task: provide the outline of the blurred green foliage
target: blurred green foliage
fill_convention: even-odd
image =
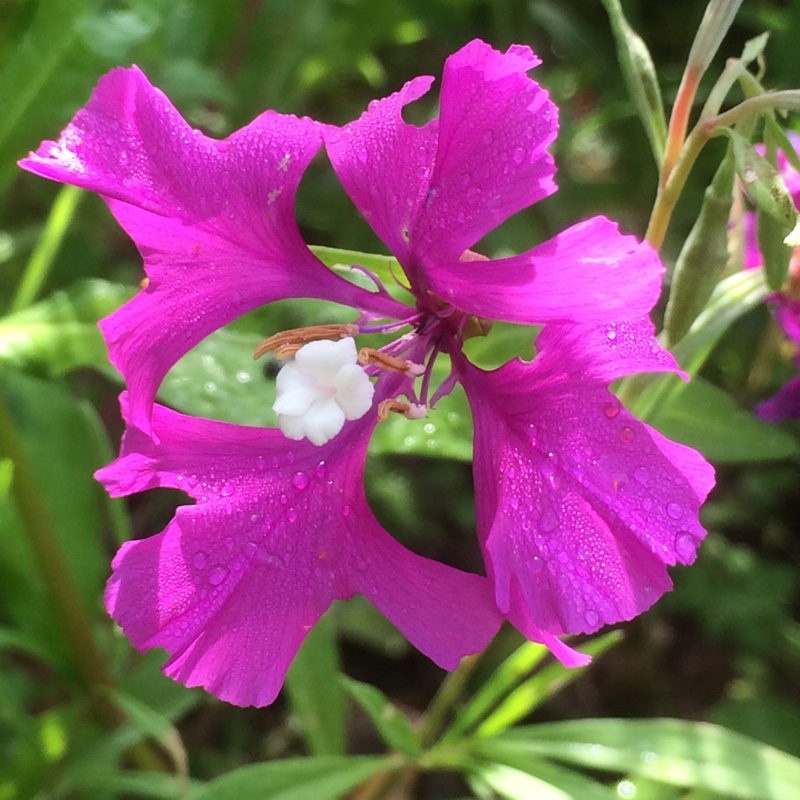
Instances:
[[[797,424],[771,430],[741,410],[776,389],[786,377],[764,308],[740,314],[702,354],[703,377],[669,408],[672,431],[726,463],[705,518],[713,533],[693,569],[676,572],[677,591],[658,610],[630,626],[626,641],[610,650],[592,671],[570,673],[544,660],[544,650],[504,631],[473,675],[439,746],[423,741],[414,725],[442,679],[366,601],[334,606],[324,644],[310,640],[289,681],[289,698],[265,710],[233,709],[160,676],[161,653],[138,655],[108,622],[100,600],[111,556],[121,540],[160,531],[181,498],[168,492],[109,503],[91,473],[113,456],[104,431],[118,437],[117,379],[94,323],[133,293],[142,276],[139,256],[97,197],[72,205],[60,230],[48,219],[59,189],[16,169],[16,159],[58,133],[89,95],[100,74],[119,64],[138,63],[194,126],[223,137],[268,108],[341,124],[418,74],[439,75],[445,56],[476,35],[503,49],[513,42],[529,43],[544,60],[536,75],[560,106],[559,193],[505,223],[479,246],[491,256],[523,250],[578,219],[601,212],[641,236],[653,201],[657,177],[649,146],[623,82],[603,5],[579,0],[0,0],[0,314],[0,393],[35,472],[63,561],[113,677],[114,687],[87,687],[81,658],[69,641],[8,489],[15,467],[0,457],[0,799],[149,797],[334,798],[392,766],[465,775],[437,790],[434,777],[421,779],[419,797],[454,797],[471,789],[480,797],[520,797],[787,798],[798,784],[798,765],[770,746],[800,755],[797,671],[800,665]],[[456,395],[413,434],[390,423],[373,442],[368,491],[379,518],[411,547],[466,569],[479,570],[468,466],[470,424],[464,398]],[[263,333],[341,312],[286,302],[212,335],[172,370],[162,389],[161,399],[189,412],[253,424],[269,424],[271,372],[252,362],[251,351]],[[383,247],[346,198],[323,159],[318,158],[300,188],[297,213],[307,242],[332,247],[381,252]],[[800,86],[796,49],[800,0],[745,2],[711,74],[764,28],[772,32],[766,55],[768,87]],[[661,3],[623,2],[629,20],[651,49],[665,99],[671,103],[704,4],[689,0]],[[713,143],[702,156],[674,219],[666,247],[667,261],[678,253],[723,150]],[[642,721],[638,729],[608,718],[510,729],[517,721],[624,715],[707,719],[766,743],[752,742],[722,729],[672,720]],[[489,341],[493,353],[471,353],[480,361],[531,351],[514,326],[498,326]],[[339,633],[346,679],[339,692],[330,683],[339,663],[329,644]],[[26,295],[40,303],[19,302],[21,280],[36,272]],[[412,113],[423,119],[436,110],[426,97]],[[391,747],[403,755],[344,757]],[[122,715],[109,727],[103,697]],[[584,648],[605,649],[613,640],[599,639]],[[772,770],[762,783],[753,765]]]

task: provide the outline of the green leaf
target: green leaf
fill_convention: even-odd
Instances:
[[[449,741],[459,736],[486,716],[519,682],[522,678],[533,670],[550,652],[545,646],[536,642],[525,641],[493,671],[487,680],[467,703],[460,708],[452,724],[443,739]]]
[[[691,376],[695,376],[708,358],[714,346],[733,322],[762,302],[769,292],[762,269],[748,269],[734,274],[724,279],[716,286],[706,307],[693,323],[688,333],[671,348],[679,366]],[[676,374],[654,376],[646,375],[624,379],[617,394],[636,417],[648,421],[677,398],[689,385]]]
[[[185,778],[161,773],[138,771],[119,771],[91,770],[84,774],[80,783],[81,795],[85,792],[110,792],[113,796],[159,798],[167,800],[180,800],[187,796],[187,782]]]
[[[308,758],[296,758],[245,766],[234,770],[211,782],[191,794],[191,800],[310,800],[336,800],[375,774],[383,770],[398,768],[403,763],[398,758],[317,756]]]
[[[0,189],[12,174],[13,161],[8,154],[13,153],[19,156],[27,148],[18,146],[25,135],[43,127],[40,123],[33,127],[29,119],[31,110],[42,116],[41,97],[54,82],[64,87],[65,82],[74,78],[59,71],[72,50],[79,46],[79,28],[81,21],[91,16],[101,4],[101,0],[88,0],[78,3],[67,0],[45,0],[37,4],[32,20],[27,30],[19,40],[13,53],[0,72],[0,108],[4,109],[0,122]],[[53,118],[61,105],[47,109],[47,120]],[[33,133],[34,139],[27,147],[38,144],[38,137]],[[59,128],[67,121],[64,117]],[[76,108],[80,101],[76,98]]]
[[[159,399],[185,413],[224,421],[257,426],[277,426],[277,417],[271,407],[274,397],[274,381],[265,377],[261,364],[253,359],[253,352],[263,338],[257,334],[244,333],[229,327],[214,332],[178,361],[165,377],[159,392]]]
[[[303,733],[313,755],[342,755],[345,751],[345,704],[342,689],[338,679],[341,670],[334,626],[329,614],[322,618],[306,637],[287,674],[286,683],[293,711],[300,718]]]
[[[117,689],[112,689],[109,693],[116,705],[124,711],[128,719],[129,724],[159,743],[169,755],[178,774],[185,776],[188,772],[188,764],[187,755],[179,733],[173,726],[168,718],[136,698]]]
[[[476,774],[500,794],[513,800],[541,800],[614,800],[617,796],[615,791],[575,771],[526,755],[522,755],[512,750],[504,757],[496,747],[493,754],[499,763],[493,763],[477,770]]]
[[[539,671],[511,692],[479,726],[476,735],[480,737],[493,735],[508,728],[529,715],[532,711],[579,677],[585,669],[568,669],[558,662],[554,662]],[[597,657],[621,640],[622,634],[617,630],[581,644],[580,648],[582,652]]]
[[[86,608],[95,609],[108,571],[107,557],[98,534],[101,497],[105,494],[93,477],[93,472],[101,465],[98,453],[89,445],[95,432],[91,416],[97,414],[89,403],[77,400],[58,382],[37,380],[8,370],[0,373],[0,388],[29,462],[39,481],[39,486],[64,562],[64,568],[72,575]],[[31,633],[58,664],[65,656],[63,633],[46,587],[42,583],[39,566],[11,496],[0,502],[0,600],[18,625]]]
[[[706,790],[745,800],[795,800],[800,782],[800,759],[717,726],[671,719],[638,720],[598,719],[553,723],[521,728],[476,744],[476,751],[482,758],[493,759],[496,755],[501,759],[514,750],[521,756],[545,757],[591,769],[640,775],[672,785]]]
[[[66,290],[53,293],[46,299],[21,311],[0,319],[0,364],[29,368],[35,366],[49,376],[56,377],[78,367],[93,367],[110,371],[105,344],[96,322],[114,311],[135,293],[132,288],[97,279],[79,283]]]
[[[342,683],[351,696],[369,715],[385,742],[392,748],[400,752],[413,757],[418,756],[421,751],[420,739],[408,720],[378,689],[370,685],[342,676]]]
[[[13,462],[7,458],[0,458],[0,502],[6,496],[10,488],[13,477]]]
[[[609,17],[616,45],[619,62],[628,91],[646,131],[657,167],[661,167],[666,142],[667,128],[662,99],[656,71],[651,55],[645,43],[630,25],[625,17],[619,0],[602,0]]]
[[[649,418],[649,422],[667,437],[700,450],[710,460],[717,463],[776,460],[796,455],[800,449],[796,439],[778,426],[764,421],[741,409],[727,393],[701,378],[695,377],[674,399]]]

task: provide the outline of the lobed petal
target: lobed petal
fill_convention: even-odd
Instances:
[[[561,335],[545,328],[547,335],[534,362],[513,361],[490,374],[461,361],[458,366],[475,419],[475,475],[478,530],[499,607],[523,630],[532,625],[554,634],[592,632],[605,624],[631,618],[651,606],[671,585],[665,565],[692,562],[705,532],[698,522],[699,507],[713,484],[713,470],[697,452],[668,440],[630,415],[607,389],[606,382],[570,364],[570,330]]]
[[[189,417],[155,405],[152,424],[157,440],[129,424],[119,459],[96,474],[115,497],[159,486],[180,488],[195,500],[195,505],[180,507],[171,523],[158,535],[124,544],[116,556],[106,592],[107,608],[137,648],[164,647],[170,655],[164,671],[189,686],[200,686],[237,705],[264,705],[274,701],[293,657],[308,631],[333,600],[363,594],[417,646],[438,664],[452,670],[462,656],[482,650],[501,622],[487,580],[431,561],[405,550],[383,530],[369,509],[363,489],[363,466],[374,417],[347,425],[336,443],[321,447],[291,441],[276,430],[256,429]]]
[[[443,300],[470,314],[489,319],[528,324],[538,324],[550,322],[600,324],[610,319],[624,320],[638,318],[648,313],[659,297],[663,267],[657,254],[648,244],[620,233],[616,225],[603,217],[595,217],[570,227],[550,240],[525,253],[504,259],[463,261],[455,259],[440,263],[429,274],[429,288]]]
[[[214,330],[255,307],[282,297],[314,297],[344,303],[378,315],[395,313],[399,305],[385,295],[368,292],[336,276],[310,253],[299,234],[294,217],[294,198],[300,178],[322,143],[321,125],[309,120],[268,111],[224,140],[214,140],[191,128],[137,67],[114,70],[101,79],[90,100],[65,129],[58,142],[47,142],[19,164],[33,173],[100,193],[141,251],[149,281],[143,292],[102,323],[112,360],[129,384],[132,420],[147,431],[151,404],[166,372],[187,351]]]
[[[447,59],[444,69],[439,117],[420,129],[402,120],[402,107],[424,95],[433,79],[423,76],[408,83],[400,92],[373,103],[359,119],[341,129],[326,129],[324,136],[333,167],[349,195],[383,241],[398,258],[414,284],[424,282],[442,260],[457,261],[461,254],[506,218],[555,191],[553,160],[546,150],[557,133],[557,111],[547,92],[525,74],[540,62],[527,47],[515,45],[502,54],[476,39]]]

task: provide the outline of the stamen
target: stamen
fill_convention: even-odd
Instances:
[[[277,357],[282,358],[296,353],[304,344],[314,341],[343,339],[355,336],[359,331],[359,327],[354,324],[328,324],[287,330],[276,334],[264,340],[256,349],[254,353],[254,359],[258,359],[265,354],[274,350]]]
[[[421,419],[427,417],[427,407],[424,405],[409,403],[395,399],[388,399],[381,402],[378,407],[378,419],[382,422],[387,420],[390,413],[397,413],[402,414],[409,419]]]
[[[424,365],[415,363],[411,361],[394,357],[375,349],[366,347],[360,349],[358,353],[358,361],[364,365],[375,365],[383,369],[407,375],[409,377],[415,378],[424,373],[425,369]]]

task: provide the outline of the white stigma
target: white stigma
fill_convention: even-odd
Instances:
[[[280,428],[287,437],[297,441],[307,437],[313,444],[320,446],[334,438],[342,429],[346,420],[354,420],[364,416],[371,407],[374,388],[369,378],[357,361],[355,341],[350,337],[336,341],[324,340],[311,342],[300,348],[295,355],[294,360],[283,367],[278,374],[276,384],[276,399],[272,409],[277,413]]]

